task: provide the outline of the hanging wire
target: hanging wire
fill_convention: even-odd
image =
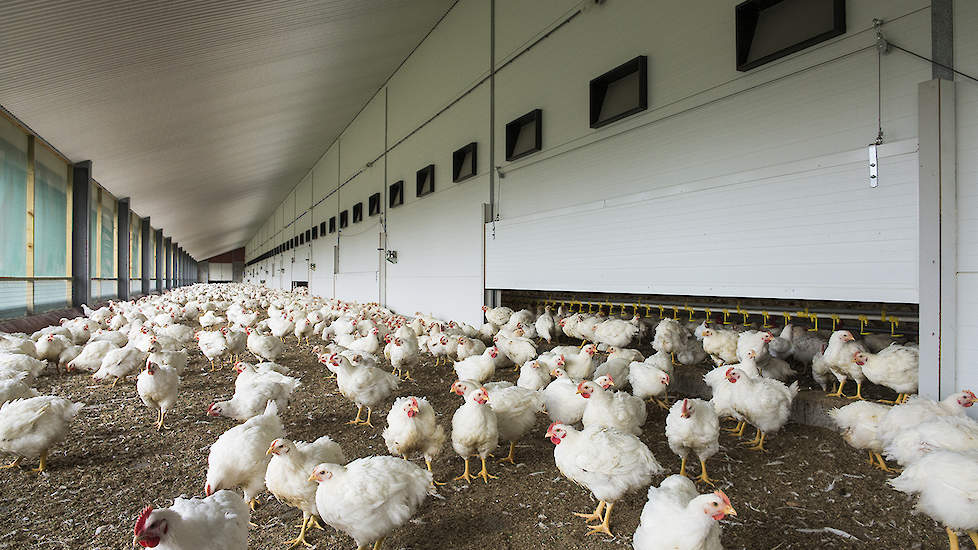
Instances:
[[[878,134],[873,144],[880,145],[884,142],[884,136],[882,126],[882,106],[883,102],[882,93],[882,59],[883,53],[887,53],[889,44],[882,35],[882,26],[884,22],[882,19],[874,19],[873,22],[875,30],[876,40],[877,64],[877,90],[878,124]]]
[[[941,63],[922,55],[916,53],[893,43],[889,41],[888,45],[896,49],[913,56],[943,68],[949,70],[958,75],[964,77],[973,81],[978,82],[978,78],[962,72],[948,65]]]

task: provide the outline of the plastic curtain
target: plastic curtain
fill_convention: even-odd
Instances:
[[[34,200],[35,218],[34,275],[39,276],[66,276],[67,272],[66,258],[67,242],[66,226],[67,222],[67,166],[62,162],[55,160],[56,164],[50,167],[51,161],[41,161],[39,154],[35,166],[35,175]]]

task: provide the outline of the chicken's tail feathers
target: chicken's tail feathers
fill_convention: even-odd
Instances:
[[[279,408],[276,401],[272,399],[267,402],[263,415],[275,415],[277,416],[279,412]]]

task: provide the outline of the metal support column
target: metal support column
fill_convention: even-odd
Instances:
[[[72,165],[72,305],[76,307],[89,302],[91,280],[89,259],[90,255],[89,229],[90,217],[89,201],[90,197],[90,184],[92,169],[92,161],[85,161]]]
[[[164,263],[165,257],[163,243],[163,234],[162,229],[156,229],[155,234],[156,260],[156,277],[157,283],[156,288],[157,292],[162,292],[165,285],[164,280],[165,272]]]
[[[142,220],[140,229],[141,233],[141,291],[144,296],[150,293],[150,274],[152,267],[151,262],[150,239],[150,218],[148,217]]]
[[[957,225],[956,220],[956,194],[955,90],[953,81],[936,79],[918,84],[919,174],[918,189],[919,249],[919,341],[920,351],[919,374],[919,394],[928,398],[939,399],[956,391],[956,342],[958,338],[956,316]]]
[[[160,290],[168,290],[173,288],[172,257],[173,248],[171,238],[167,237],[164,240],[164,253],[165,257],[164,264],[165,273],[164,276],[164,282],[165,286]]]
[[[117,249],[118,274],[117,281],[117,294],[120,300],[128,300],[130,295],[130,282],[131,270],[130,266],[131,244],[131,236],[129,227],[131,222],[130,209],[130,198],[122,198],[117,201],[117,232],[118,236]]]

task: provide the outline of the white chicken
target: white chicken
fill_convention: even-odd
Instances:
[[[588,402],[577,390],[579,381],[570,378],[562,368],[558,367],[550,371],[554,378],[543,391],[544,402],[550,419],[554,422],[570,425],[574,425],[581,421],[583,414]]]
[[[393,530],[407,522],[415,513],[428,495],[435,495],[431,473],[426,471],[403,459],[389,456],[373,456],[355,460],[344,466],[333,463],[324,463],[317,466],[309,479],[319,482],[316,495],[318,513],[326,523],[354,538],[358,549],[365,549],[373,541],[375,550],[380,550],[383,541]]]
[[[688,336],[687,332],[677,320],[668,318],[664,318],[656,325],[652,346],[657,351],[662,351],[670,354],[675,362],[675,354],[679,353],[684,350]]]
[[[553,341],[556,337],[556,324],[551,312],[551,308],[549,305],[545,307],[544,313],[538,316],[534,324],[538,337],[549,343],[553,343]]]
[[[211,404],[206,413],[210,416],[224,416],[241,421],[245,421],[263,413],[269,403],[275,403],[277,411],[283,411],[287,408],[291,395],[302,384],[298,379],[280,374],[272,370],[264,371],[256,371],[252,374],[239,373],[238,378],[235,382],[235,390],[231,399],[226,401],[219,401]]]
[[[856,353],[866,351],[865,346],[855,340],[850,331],[840,330],[835,332],[830,336],[828,344],[823,354],[823,359],[830,371],[839,382],[838,390],[827,395],[839,397],[847,397],[855,399],[863,399],[861,395],[861,387],[865,377],[861,366],[857,364],[855,359]],[[850,379],[857,381],[857,393],[853,396],[846,396],[843,392],[845,384]]]
[[[680,475],[672,475],[663,480],[659,487],[649,487],[648,500],[642,511],[639,525],[633,537],[633,550],[722,550],[719,521],[728,515],[736,516],[736,512],[727,496],[721,491],[699,495],[692,481]]]
[[[507,307],[498,307],[490,309],[486,306],[482,306],[482,309],[485,315],[486,320],[497,327],[501,327],[507,324],[510,318],[514,313],[512,309]]]
[[[708,476],[705,462],[719,450],[719,420],[710,402],[699,399],[683,399],[672,406],[666,419],[665,432],[670,449],[681,458],[680,474],[685,476],[685,468],[688,455],[693,452],[700,461],[701,473],[697,479],[705,483],[714,484]]]
[[[12,400],[26,398],[35,397],[40,394],[25,381],[29,378],[29,373],[23,372],[16,377],[5,379],[0,379],[0,405]]]
[[[489,474],[486,465],[486,458],[498,445],[499,434],[496,414],[488,404],[489,398],[488,391],[484,388],[479,388],[465,394],[465,403],[457,409],[453,415],[451,439],[453,448],[458,455],[464,459],[464,473],[454,479],[470,482],[480,476],[486,484],[490,478],[497,479]],[[473,455],[477,455],[481,458],[482,468],[474,477],[470,473],[469,461]]]
[[[628,378],[634,396],[641,399],[647,399],[655,403],[661,408],[668,410],[669,406],[661,399],[666,396],[671,379],[668,373],[645,362],[631,362],[628,368]]]
[[[27,355],[8,353],[0,353],[0,380],[16,379],[31,383],[42,373],[47,363]],[[26,378],[21,375],[27,374]]]
[[[577,392],[588,401],[582,416],[582,422],[585,428],[592,427],[605,427],[614,428],[623,432],[639,435],[646,420],[647,413],[644,401],[625,392],[609,390],[615,383],[610,377],[603,376],[591,381],[584,380],[578,385]]]
[[[419,350],[417,338],[413,336],[409,337],[394,336],[391,341],[390,355],[389,360],[393,369],[395,374],[400,377],[402,376],[406,379],[410,379],[410,369],[414,368],[419,362]]]
[[[134,528],[133,545],[161,550],[242,550],[247,548],[249,513],[248,506],[239,495],[223,489],[205,498],[176,498],[170,508],[157,509],[147,506],[139,516]]]
[[[626,320],[617,318],[607,319],[596,326],[594,332],[594,337],[596,342],[612,347],[627,347],[638,338],[640,328],[639,318],[636,314],[631,320]]]
[[[736,331],[721,329],[705,328],[701,333],[703,337],[703,348],[706,353],[710,355],[716,365],[722,365],[730,363],[735,363],[738,361],[737,352],[737,346],[739,335]]]
[[[567,374],[573,378],[583,379],[590,378],[593,374],[596,364],[594,356],[597,351],[596,346],[589,344],[582,347],[579,351],[575,350],[575,353],[566,353],[562,351],[560,355],[564,362],[563,368]]]
[[[469,357],[481,355],[486,349],[486,345],[480,340],[463,336],[459,336],[457,339],[456,356],[457,360],[463,360]]]
[[[110,376],[113,380],[113,387],[122,379],[131,374],[137,372],[145,364],[148,354],[144,353],[134,346],[128,346],[111,350],[103,357],[102,363],[98,371],[93,374],[92,378],[98,381],[101,381]]]
[[[0,407],[0,451],[17,456],[13,462],[0,468],[18,467],[23,458],[39,457],[39,467],[33,471],[44,472],[50,448],[64,440],[70,423],[85,405],[81,403],[73,403],[63,398],[49,395],[43,395],[10,401]]]
[[[317,465],[324,462],[341,464],[347,461],[341,446],[326,435],[311,442],[297,441],[281,438],[272,441],[266,453],[271,456],[265,474],[265,486],[280,502],[299,509],[304,514],[298,537],[285,543],[294,546],[302,545],[310,546],[305,539],[306,531],[313,523],[318,513],[316,502],[317,483],[309,479],[309,475]]]
[[[536,391],[545,389],[552,379],[547,367],[537,360],[531,360],[522,365],[516,386]]]
[[[247,349],[254,355],[267,361],[274,362],[284,351],[284,346],[281,340],[273,336],[263,335],[254,329],[248,328],[246,331],[248,335],[247,340]]]
[[[542,395],[536,391],[516,386],[508,386],[491,390],[484,388],[488,393],[490,406],[496,415],[499,440],[509,442],[510,446],[508,455],[498,462],[509,462],[515,465],[515,444],[536,424],[536,413],[546,412]],[[451,387],[455,393],[463,395],[480,388],[470,385],[472,381],[460,380]]]
[[[283,341],[287,335],[293,332],[295,327],[294,320],[291,316],[286,317],[282,316],[271,315],[268,320],[268,327],[273,336]]]
[[[247,346],[247,333],[243,330],[230,329],[225,327],[221,329],[221,333],[224,337],[226,345],[226,353],[232,357],[234,361],[238,361],[241,355],[248,351]]]
[[[242,488],[246,502],[254,510],[256,498],[265,488],[265,474],[270,458],[267,452],[273,440],[284,437],[284,431],[275,403],[270,401],[262,414],[253,417],[247,421],[224,432],[210,448],[204,493],[209,496],[222,489]]]
[[[829,410],[828,414],[842,432],[843,439],[851,446],[860,450],[866,450],[869,455],[868,464],[887,472],[892,472],[881,455],[883,451],[883,442],[880,436],[880,423],[891,407],[867,401],[858,401],[842,407]]]
[[[973,543],[978,548],[978,508],[975,496],[978,492],[978,453],[963,453],[948,451],[936,451],[922,458],[905,469],[902,474],[889,482],[896,490],[911,495],[918,495],[916,510],[944,525],[949,539],[950,549],[955,550],[959,548],[957,532],[963,531],[967,533]]]
[[[762,377],[748,377],[741,369],[729,367],[724,375],[731,384],[737,385],[733,394],[732,407],[748,423],[758,429],[755,439],[748,443],[750,450],[764,451],[763,444],[767,434],[777,432],[788,421],[793,400],[798,392],[798,383],[794,382],[790,387],[776,380]]]
[[[490,379],[495,373],[496,365],[495,360],[499,352],[498,348],[494,346],[485,350],[481,355],[469,357],[463,360],[455,362],[453,367],[458,378],[474,380],[480,383]]]
[[[207,328],[218,326],[226,323],[227,319],[223,317],[219,316],[212,311],[208,311],[199,317],[199,323],[202,327]]]
[[[176,401],[180,380],[176,370],[172,367],[164,365],[159,365],[147,359],[145,367],[137,377],[137,391],[144,404],[152,410],[157,411],[157,420],[156,427],[159,432],[163,429],[166,414]]]
[[[409,459],[419,454],[424,457],[427,469],[431,472],[431,462],[440,454],[446,439],[445,431],[437,422],[434,410],[428,401],[422,397],[407,396],[396,399],[387,417],[387,426],[382,433],[386,446],[391,453]]]
[[[614,429],[593,426],[580,431],[566,424],[553,423],[549,427],[546,435],[554,445],[554,460],[559,471],[569,480],[588,489],[599,502],[593,513],[574,513],[588,521],[600,521],[596,526],[588,525],[589,534],[602,533],[612,536],[610,529],[610,516],[615,503],[628,493],[645,488],[651,483],[652,476],[661,473],[663,469],[647,446],[635,436]]]
[[[200,349],[204,356],[210,361],[211,371],[214,371],[216,368],[214,363],[215,359],[220,360],[227,352],[227,342],[223,331],[201,331],[195,334]]]
[[[81,353],[67,364],[67,370],[70,372],[77,370],[95,373],[101,366],[102,360],[107,353],[114,349],[119,349],[116,345],[111,342],[105,341],[95,342],[85,345]]]
[[[859,351],[855,352],[853,359],[858,366],[862,367],[862,372],[870,382],[890,388],[899,395],[893,403],[899,404],[904,402],[910,395],[917,392],[918,386],[919,352],[918,348],[894,343],[877,353]]]
[[[330,356],[320,355],[320,362],[326,365],[336,375],[338,388],[342,395],[357,406],[357,415],[349,424],[362,424],[372,426],[371,419],[372,409],[378,406],[392,394],[399,386],[400,382],[399,378],[378,368],[370,366],[353,366],[345,356],[335,354]],[[359,419],[365,406],[369,410],[366,420]]]
[[[978,423],[970,418],[957,416],[938,416],[912,427],[905,428],[889,440],[884,449],[885,456],[905,467],[916,462],[927,454],[936,450],[943,450],[961,452],[978,452]]]

